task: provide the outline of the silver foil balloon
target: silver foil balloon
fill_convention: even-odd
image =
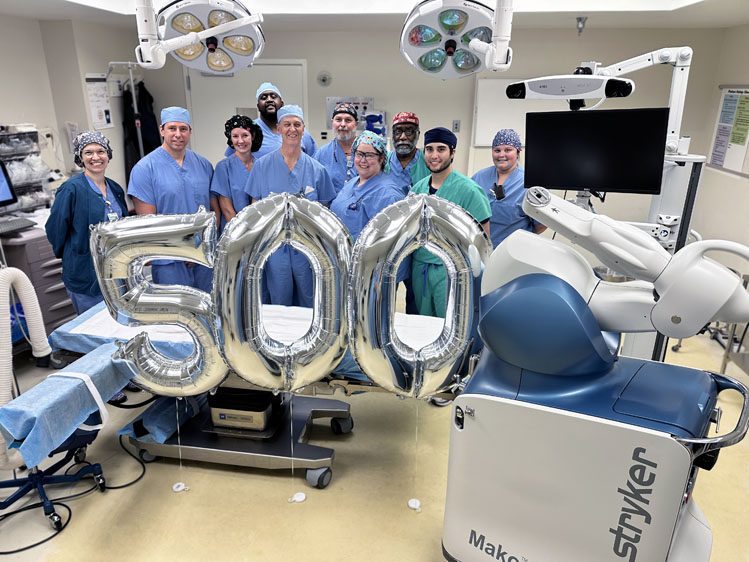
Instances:
[[[333,213],[318,203],[293,194],[284,193],[263,199],[244,209],[227,225],[218,245],[214,274],[213,300],[215,304],[217,332],[221,335],[220,348],[226,363],[241,377],[251,383],[270,390],[296,391],[326,376],[341,360],[347,347],[346,285],[351,249],[350,236],[347,229]],[[314,273],[315,286],[312,325],[304,337],[289,346],[270,337],[264,326],[261,313],[262,271],[270,255],[286,243],[307,256]]]
[[[143,269],[145,262],[156,259],[181,259],[212,267],[216,241],[215,215],[202,209],[198,213],[190,215],[153,215],[129,217],[117,221],[100,223],[92,228],[90,244],[94,265],[104,298],[111,315],[120,322],[133,326],[156,324],[175,324],[187,329],[193,340],[193,351],[188,357],[177,359],[168,357],[156,350],[144,332],[122,345],[114,358],[128,360],[136,373],[135,383],[152,393],[168,396],[186,396],[199,394],[218,386],[228,374],[228,369],[219,352],[213,325],[213,307],[210,295],[197,289],[180,285],[156,285],[144,278]]]
[[[491,244],[480,225],[462,208],[436,196],[411,195],[405,200],[392,204],[374,217],[362,231],[354,245],[349,283],[349,335],[352,354],[363,371],[374,383],[391,392],[408,397],[426,398],[449,388],[470,350],[478,319],[479,281],[483,266],[491,253]],[[418,247],[424,247],[443,261],[447,276],[447,303],[444,327],[438,339],[419,350],[407,346],[398,336],[394,327],[394,312],[396,293],[396,276],[399,262]]]

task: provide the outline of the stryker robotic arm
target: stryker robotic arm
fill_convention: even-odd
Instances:
[[[607,283],[596,278],[586,260],[572,248],[545,238],[518,231],[499,246],[486,268],[482,285],[483,295],[514,278],[530,273],[548,272],[570,283],[586,299],[602,330],[624,332],[657,331],[667,336],[677,338],[693,336],[710,321],[742,322],[749,320],[749,294],[744,289],[738,276],[719,263],[704,256],[709,251],[727,251],[749,260],[749,247],[728,241],[701,241],[689,245],[672,256],[656,241],[638,228],[602,215],[593,214],[551,194],[545,188],[533,187],[527,191],[523,204],[524,213],[563,235],[592,253],[607,267],[639,280],[627,283]]]

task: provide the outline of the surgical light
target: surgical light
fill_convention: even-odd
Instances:
[[[167,52],[181,63],[200,71],[214,73],[225,73],[251,66],[264,49],[265,39],[259,24],[263,19],[260,14],[252,15],[238,0],[184,0],[169,3],[156,13],[153,7],[153,0],[136,0],[136,14],[140,44],[136,49],[136,58],[141,67],[152,69],[161,68],[165,63]]]
[[[208,54],[207,57],[207,63],[210,69],[217,72],[224,71],[229,71],[233,66],[232,58],[225,52],[221,49],[216,49],[215,51]]]
[[[182,13],[172,19],[172,27],[180,33],[185,34],[192,32],[201,32],[204,28],[200,21],[193,15],[189,13]]]
[[[495,11],[477,0],[425,0],[415,6],[406,19],[401,35],[400,50],[408,62],[417,69],[429,75],[444,79],[458,78],[474,74],[488,68],[494,70],[507,70],[511,61],[512,51],[509,46],[512,12],[512,0],[497,0]]]
[[[253,40],[246,36],[231,36],[223,38],[224,47],[233,52],[240,55],[248,56],[252,53],[254,46]]]

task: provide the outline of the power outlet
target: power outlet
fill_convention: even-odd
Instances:
[[[460,132],[460,128],[461,124],[460,120],[453,120],[452,125],[452,130],[455,134],[456,133]]]

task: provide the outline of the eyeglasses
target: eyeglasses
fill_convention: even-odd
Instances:
[[[403,135],[407,137],[414,137],[417,133],[417,129],[413,127],[406,128],[393,128],[393,137],[398,138]]]
[[[371,161],[377,159],[380,155],[379,153],[375,152],[364,152],[357,150],[354,153],[355,157],[362,159]]]
[[[107,155],[107,151],[103,149],[98,149],[100,150],[91,151],[87,150],[82,152],[82,156],[87,158],[91,158],[96,155],[97,156],[101,158]]]

